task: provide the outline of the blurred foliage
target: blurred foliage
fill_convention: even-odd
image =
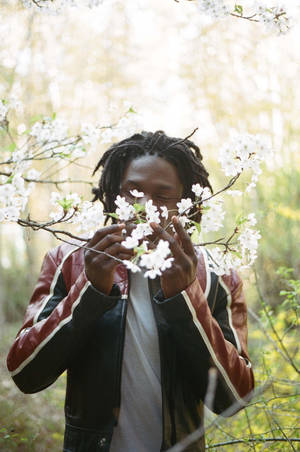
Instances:
[[[256,210],[259,220],[258,227],[261,231],[262,237],[260,245],[259,257],[256,265],[259,275],[260,285],[273,306],[279,303],[280,281],[276,276],[276,269],[283,264],[287,267],[293,268],[296,275],[299,277],[300,273],[299,245],[300,229],[300,167],[296,159],[293,165],[278,172],[265,174],[260,183],[258,184],[254,210]]]
[[[209,450],[214,451],[220,450],[235,451],[253,451],[272,450],[276,451],[299,450],[299,442],[291,442],[291,438],[300,440],[300,386],[299,377],[300,371],[299,330],[300,280],[291,279],[292,270],[282,266],[278,271],[278,284],[285,288],[281,292],[282,301],[274,310],[268,300],[262,297],[259,289],[259,296],[261,308],[258,314],[249,309],[249,352],[253,363],[256,383],[256,388],[262,388],[265,384],[267,389],[252,400],[247,408],[231,418],[217,418],[216,423],[206,434],[207,445]],[[209,416],[210,421],[216,417]]]
[[[29,395],[22,394],[15,385],[9,375],[6,369],[4,360],[1,360],[0,367],[0,452],[11,452],[15,451],[22,452],[52,452],[61,450],[62,446],[64,427],[64,419],[63,410],[65,387],[65,374],[62,375],[51,387],[37,394]],[[12,342],[18,328],[17,324],[12,324],[5,329],[5,333],[2,337],[0,348],[0,355],[5,357],[9,346]]]

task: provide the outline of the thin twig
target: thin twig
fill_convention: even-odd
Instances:
[[[262,303],[261,303],[265,314],[268,320],[270,326],[281,348],[287,359],[290,364],[298,374],[300,374],[300,370],[296,365],[290,355],[283,342],[277,332],[275,326],[274,328],[273,322],[267,309],[266,308],[264,298],[260,289],[260,287],[256,270],[254,268],[254,273],[255,277],[257,290]]]
[[[68,240],[62,238],[61,235],[64,235],[78,242],[87,242],[91,239],[76,236],[73,234],[66,231],[61,230],[53,229],[45,224],[41,225],[33,221],[27,220],[18,219],[17,223],[24,227],[29,227],[34,230],[39,230],[41,229],[51,233],[58,240],[76,247],[91,251],[98,254],[102,254],[109,258],[113,259],[119,263],[123,264],[122,260],[103,251],[98,250],[87,246],[88,245],[82,245],[79,243],[75,243]],[[59,222],[57,222],[51,223],[49,224],[55,224]]]
[[[280,349],[276,342],[269,334],[264,326],[262,321],[250,307],[247,308],[247,309],[252,318],[256,320],[259,324],[261,328],[261,329],[267,338],[272,344],[276,351],[290,364],[295,368],[283,351]]]
[[[167,452],[181,452],[183,451],[192,444],[198,440],[204,435],[205,431],[211,428],[216,424],[216,420],[213,420],[206,428],[204,425],[200,425],[200,427],[190,434],[188,435],[182,440],[167,450]],[[235,414],[237,410],[241,408],[241,401],[236,401],[220,414],[217,418],[222,420],[225,418]],[[247,407],[247,405],[251,398],[263,393],[270,386],[270,382],[268,381],[258,388],[252,391],[246,396],[242,400]]]
[[[208,371],[208,380],[207,391],[205,397],[204,403],[207,407],[209,410],[213,411],[214,401],[216,391],[218,375],[217,369],[214,367],[210,367]]]
[[[239,439],[227,441],[225,442],[217,443],[210,445],[208,445],[204,448],[208,449],[219,448],[217,447],[227,446],[235,444],[242,444],[240,443],[248,444],[250,441],[259,443],[270,442],[288,442],[286,441],[295,442],[300,442],[300,438],[287,438],[289,439],[279,437],[277,438],[253,438]]]

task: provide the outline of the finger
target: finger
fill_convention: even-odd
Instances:
[[[181,241],[177,232],[175,232],[173,236],[175,240],[179,243],[180,246],[182,246],[182,245]]]
[[[105,237],[106,235],[111,234],[116,234],[121,233],[122,230],[125,226],[124,222],[120,224],[114,224],[100,229],[96,231],[96,232],[88,244],[89,247],[92,247]]]
[[[191,240],[190,237],[187,232],[182,225],[179,220],[178,217],[174,216],[172,218],[172,222],[174,226],[177,235],[181,243],[182,247],[184,251],[189,257],[193,258],[196,256],[194,248]]]
[[[111,246],[105,249],[105,253],[106,253],[114,257],[117,257],[121,259],[120,255],[126,255],[126,260],[134,255],[134,251],[132,249],[128,249],[124,247],[121,244],[117,243],[116,243]]]
[[[151,226],[154,231],[154,234],[159,238],[165,240],[169,242],[170,248],[175,259],[183,259],[184,257],[184,253],[176,239],[164,230],[161,226],[156,223],[150,223]]]
[[[106,249],[115,243],[119,243],[123,241],[124,239],[122,235],[110,234],[108,234],[91,248],[102,251],[106,251]]]

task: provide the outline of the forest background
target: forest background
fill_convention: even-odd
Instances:
[[[235,133],[266,134],[271,138],[274,154],[268,160],[255,190],[240,197],[229,197],[226,207],[234,218],[242,212],[255,211],[261,236],[259,255],[254,267],[243,275],[249,311],[249,348],[255,371],[258,393],[246,409],[229,419],[218,417],[206,411],[207,449],[232,451],[299,450],[299,368],[299,331],[300,261],[299,257],[300,217],[300,101],[299,8],[293,11],[294,27],[285,35],[277,36],[261,24],[233,17],[213,20],[201,13],[194,2],[164,0],[130,1],[106,1],[94,8],[68,8],[58,15],[45,15],[36,10],[29,10],[14,2],[1,2],[0,43],[0,98],[18,98],[24,106],[9,118],[17,125],[14,133],[22,133],[38,118],[55,115],[68,121],[71,129],[76,130],[83,121],[106,125],[116,123],[128,110],[142,129],[153,130],[161,129],[171,136],[185,136],[198,127],[193,139],[200,147],[214,187],[222,186],[226,182],[217,161],[218,148]],[[39,271],[43,254],[59,242],[44,231],[34,232],[11,223],[0,225],[0,326],[1,330],[0,401],[0,451],[57,451],[61,449],[64,424],[63,413],[65,374],[50,388],[38,394],[25,396],[16,389],[6,369],[5,357],[21,322]],[[92,168],[114,136],[101,140],[84,165],[65,169],[59,174],[67,178],[91,180]],[[31,199],[29,207],[32,217],[41,217],[48,213],[51,185],[38,186]],[[91,186],[87,184],[71,184],[63,189],[75,190],[89,199]],[[238,188],[243,189],[243,181]]]

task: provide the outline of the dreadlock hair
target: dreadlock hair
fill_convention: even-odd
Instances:
[[[164,159],[173,165],[176,169],[183,186],[183,198],[190,197],[194,202],[195,196],[191,189],[193,184],[199,183],[203,187],[208,187],[212,192],[212,188],[208,179],[209,174],[202,163],[202,156],[199,147],[188,139],[194,132],[186,138],[182,139],[167,136],[163,131],[160,130],[153,133],[144,131],[112,145],[103,155],[94,169],[93,176],[102,166],[103,170],[99,182],[98,188],[93,188],[92,191],[94,197],[93,201],[100,200],[103,204],[106,212],[114,212],[116,208],[114,201],[120,192],[120,188],[124,175],[124,173],[131,161],[144,156],[151,155],[159,157]],[[194,217],[195,221],[201,221],[201,213],[195,209],[190,213],[195,213]]]

